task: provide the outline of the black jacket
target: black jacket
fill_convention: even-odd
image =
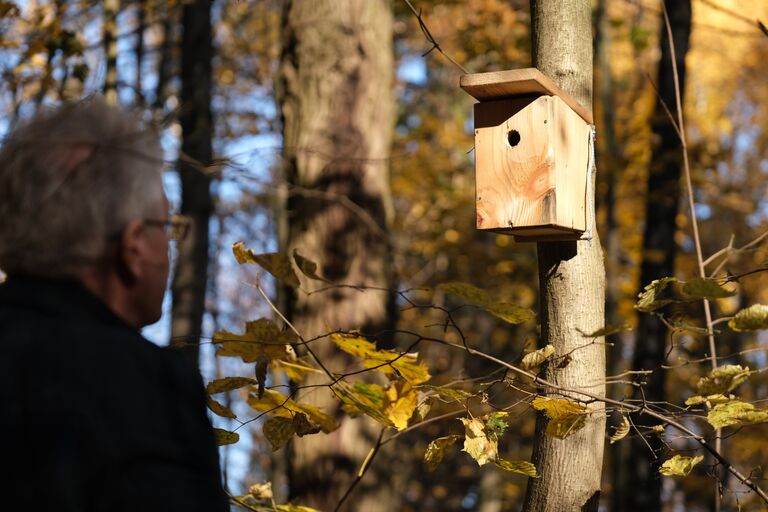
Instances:
[[[155,346],[110,311],[105,304],[76,283],[15,276],[0,286],[0,495],[3,503],[16,504],[7,510],[125,512],[216,512],[229,510],[220,481],[218,458],[211,426],[206,414],[203,388],[199,373],[175,351]]]

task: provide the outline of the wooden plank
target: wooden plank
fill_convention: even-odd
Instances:
[[[555,83],[536,68],[519,69],[463,75],[460,79],[461,88],[478,100],[483,101],[503,99],[516,96],[538,94],[543,95],[558,96],[589,124],[593,124],[593,117],[591,111],[582,106],[572,97],[560,89]]]

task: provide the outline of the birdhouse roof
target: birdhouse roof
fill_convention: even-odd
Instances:
[[[526,68],[524,69],[510,70],[463,75],[460,79],[460,87],[481,102],[528,95],[543,95],[558,96],[575,112],[589,124],[593,124],[593,119],[591,111],[580,104],[572,97],[560,89],[555,83],[536,68]]]

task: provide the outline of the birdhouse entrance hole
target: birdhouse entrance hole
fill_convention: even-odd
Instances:
[[[510,132],[509,130],[507,137],[510,147],[514,147],[519,143],[521,139],[520,134],[517,130],[511,130]]]

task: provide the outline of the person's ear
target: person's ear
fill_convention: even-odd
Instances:
[[[126,278],[132,281],[139,279],[143,276],[144,270],[143,262],[145,258],[145,253],[146,249],[145,245],[146,241],[142,234],[144,227],[144,222],[140,219],[135,219],[127,224],[122,232],[119,258]]]

